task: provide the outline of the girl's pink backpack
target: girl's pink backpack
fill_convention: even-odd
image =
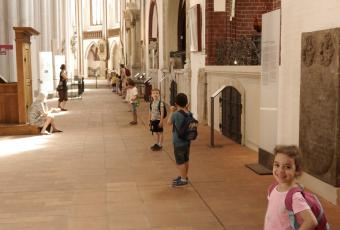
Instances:
[[[310,207],[318,222],[318,224],[315,230],[329,230],[330,228],[325,215],[324,210],[319,200],[316,195],[306,191],[305,192],[302,186],[299,187],[295,187],[290,189],[287,194],[285,200],[285,206],[288,211],[289,218],[290,222],[291,225],[294,230],[297,230],[299,227],[292,209],[292,198],[294,194],[294,193],[299,192],[301,193]],[[276,186],[279,183],[275,182],[269,187],[268,192],[268,196]]]

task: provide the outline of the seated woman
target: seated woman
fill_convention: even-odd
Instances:
[[[54,117],[51,113],[52,110],[49,110],[46,103],[46,97],[47,95],[43,93],[39,93],[39,94],[36,99],[29,108],[28,113],[29,122],[31,125],[35,125],[41,128],[41,134],[46,135],[52,134],[45,129],[50,125],[51,125],[53,129],[52,133],[59,132],[63,132],[55,127]]]

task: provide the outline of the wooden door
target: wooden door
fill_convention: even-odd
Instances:
[[[222,94],[220,98],[220,101],[222,109],[222,118],[220,126],[223,135],[231,139],[240,144],[241,144],[242,140],[241,125],[241,117],[242,109],[241,98],[241,94],[233,87],[227,86],[222,92]]]

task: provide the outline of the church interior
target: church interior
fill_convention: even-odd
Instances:
[[[240,230],[267,229],[268,188],[276,179],[277,155],[276,146],[298,146],[302,161],[302,172],[296,180],[308,191],[318,196],[331,229],[340,229],[340,128],[339,123],[340,77],[340,1],[278,0],[0,0],[0,230]],[[198,122],[198,138],[190,142],[190,168],[185,186],[175,186],[171,181],[180,170],[175,147],[176,126],[164,124],[172,120],[180,94],[186,94],[188,101],[187,109]],[[160,99],[168,113],[164,119],[163,144],[160,152],[150,148],[158,134],[150,133],[153,93],[157,88]],[[32,111],[41,97],[45,113],[42,125],[32,122]],[[138,93],[135,100],[125,83],[132,80]],[[135,124],[129,121],[138,117]]]

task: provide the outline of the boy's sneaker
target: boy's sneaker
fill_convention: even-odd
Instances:
[[[179,180],[181,180],[181,176],[176,177],[178,178],[173,179],[172,183],[173,181],[173,184],[177,182]],[[188,177],[186,177],[186,181],[188,182]]]
[[[162,149],[162,146],[159,146],[157,143],[152,150],[154,151],[158,151]]]
[[[154,144],[154,145],[150,147],[153,151],[154,149],[157,145],[158,144]]]
[[[181,179],[178,180],[174,183],[172,185],[173,187],[177,187],[187,185],[188,183],[188,182],[186,179],[185,181]]]

